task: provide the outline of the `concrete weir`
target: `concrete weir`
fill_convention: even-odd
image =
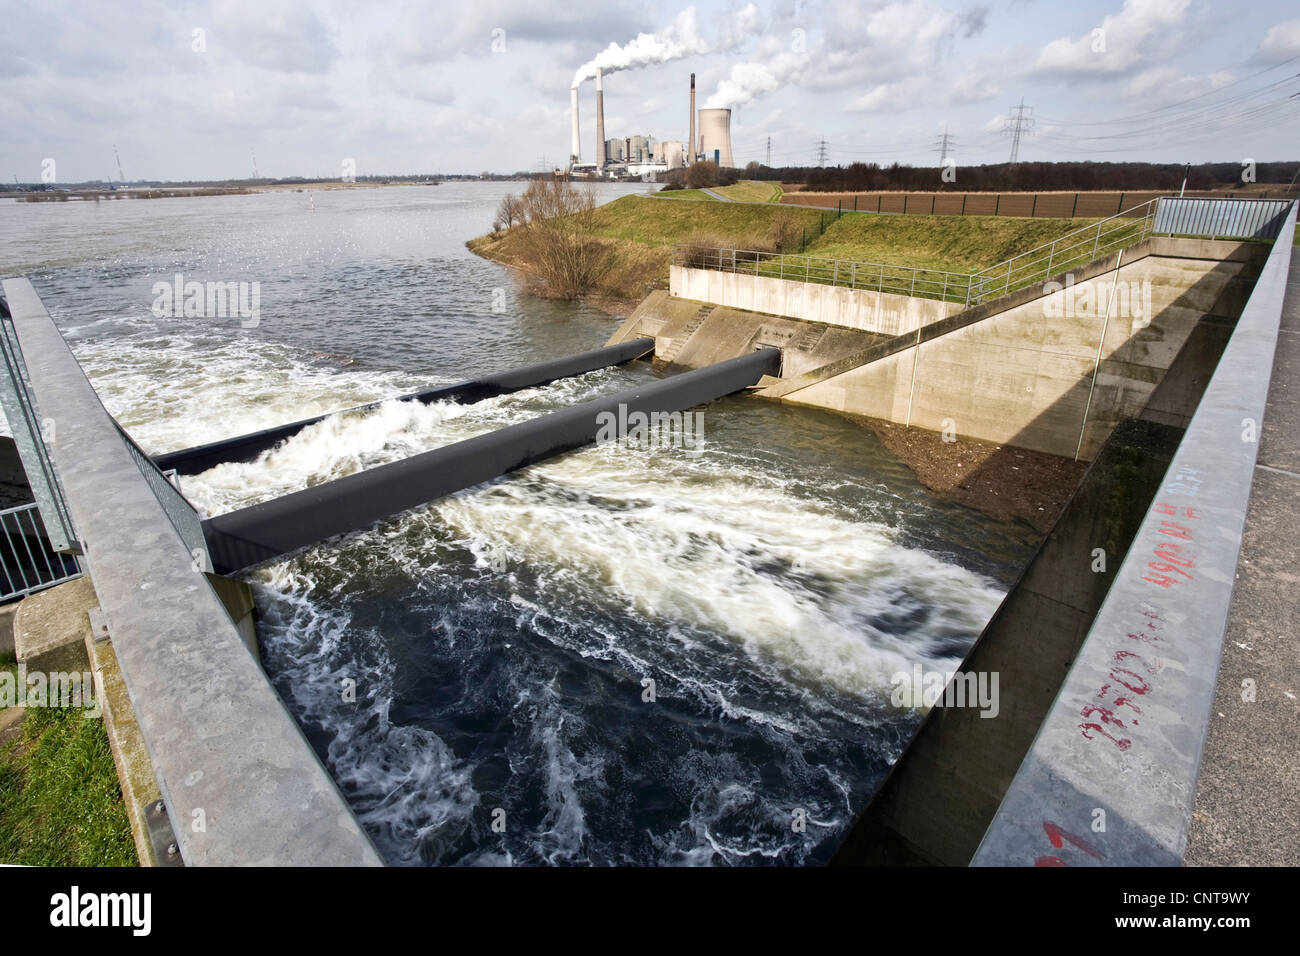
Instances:
[[[220,573],[231,573],[338,535],[364,528],[383,518],[596,441],[604,415],[680,411],[752,386],[764,376],[780,372],[780,351],[764,347],[728,361],[606,396],[574,407],[372,469],[204,521],[203,528],[214,567]]]
[[[635,360],[653,351],[654,340],[643,338],[600,348],[521,368],[482,376],[463,382],[399,396],[394,401],[419,401],[424,404],[442,401],[466,404],[531,387],[541,386],[560,379]],[[310,426],[318,423],[333,415],[370,410],[383,403],[373,402],[364,405],[190,448],[154,456],[154,462],[163,470],[174,469],[183,475],[198,474],[220,464],[231,462],[248,462]]]

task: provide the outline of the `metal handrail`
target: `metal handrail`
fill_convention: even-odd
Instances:
[[[38,503],[32,502],[0,510],[0,600],[11,600],[79,577],[83,574],[78,557],[55,550],[44,527],[43,519]]]
[[[691,243],[676,244],[673,263],[682,266],[750,274],[957,302],[968,308],[1041,282],[1136,244],[1156,233],[1157,210],[1172,197],[1157,197],[973,273],[959,273],[894,265],[718,247],[704,247]],[[1206,203],[1276,202],[1272,200],[1215,199],[1198,196]],[[1223,234],[1190,229],[1186,234],[1227,237]]]
[[[690,243],[677,243],[674,249],[674,264],[682,266],[823,284],[858,290],[886,292],[959,302],[965,301],[969,279],[968,274],[907,266],[723,247],[703,247]]]
[[[1143,203],[971,274],[965,305],[969,307],[1049,279],[1071,267],[1085,264],[1120,248],[1130,246],[1150,236],[1159,197]]]

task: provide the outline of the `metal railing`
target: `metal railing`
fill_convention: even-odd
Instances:
[[[1064,236],[970,275],[969,293],[965,304],[970,307],[1026,287],[1045,282],[1052,277],[1079,267],[1141,241],[1151,234],[1159,199],[1152,200]]]
[[[81,576],[83,572],[76,556],[58,552],[53,547],[43,525],[38,503],[33,502],[0,510],[0,601],[7,601]]]
[[[912,267],[808,256],[726,248],[709,248],[687,243],[675,245],[674,264],[685,267],[736,273],[828,285],[856,290],[875,291],[961,303],[966,302],[970,278],[968,274]]]
[[[145,451],[140,448],[121,425],[114,422],[118,432],[144,478],[178,534],[196,562],[200,563],[204,572],[212,569],[202,525],[202,518],[179,488],[179,480],[176,470],[163,472]]]
[[[968,308],[1048,280],[1129,247],[1153,235],[1201,237],[1213,239],[1272,239],[1290,207],[1290,200],[1222,199],[1157,197],[989,267],[969,274],[877,263],[684,244],[675,246],[674,264],[685,267],[739,273],[956,302]]]

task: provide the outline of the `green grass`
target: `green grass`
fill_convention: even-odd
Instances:
[[[807,254],[824,257],[910,266],[935,270],[967,273],[985,268],[1095,223],[1097,219],[1040,219],[997,217],[919,216],[860,214],[846,214],[827,227],[824,234],[809,244]]]
[[[714,191],[734,201],[740,202],[763,203],[775,203],[779,202],[783,193],[781,186],[776,182],[754,181],[743,181],[733,185],[724,187],[717,187]]]
[[[36,707],[28,709],[18,738],[0,746],[0,863],[48,866],[136,866],[137,859],[113,761],[102,719],[87,719],[81,709]],[[0,670],[17,673],[11,656],[0,657]]]
[[[664,199],[679,199],[718,202],[717,198],[707,193],[700,189],[683,189],[681,190],[673,190],[663,191],[653,194],[653,198]]]
[[[598,208],[593,215],[593,233],[600,236],[658,245],[682,242],[702,234],[744,246],[764,242],[778,223],[787,221],[814,234],[819,216],[819,211],[787,205],[753,205],[713,201],[701,202],[663,203],[654,197],[626,196]]]

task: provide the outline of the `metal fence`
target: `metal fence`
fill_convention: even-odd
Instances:
[[[202,526],[202,518],[179,488],[179,479],[175,470],[165,472],[158,468],[151,457],[139,447],[126,431],[118,423],[117,430],[153,493],[188,550],[205,571],[212,570]]]
[[[894,265],[685,244],[675,246],[674,264],[691,268],[740,273],[962,303],[967,308],[1046,281],[1157,235],[1234,239],[1268,240],[1275,238],[1293,200],[1186,198],[1160,197],[1138,205],[987,268],[969,274]]]
[[[1161,199],[1157,213],[1153,231],[1163,234],[1200,236],[1211,238],[1248,238],[1262,240],[1274,240],[1278,236],[1290,207],[1291,199],[1215,199],[1178,197]]]
[[[55,551],[41,521],[39,504],[32,502],[0,511],[0,601],[7,601],[81,576],[82,570],[76,556]]]
[[[1151,235],[1159,200],[1152,200],[1057,239],[970,275],[969,293],[965,304],[969,307],[1048,280],[1053,276],[1078,268],[1121,249],[1129,247]]]
[[[875,291],[961,303],[966,302],[970,278],[968,274],[894,265],[726,248],[711,248],[690,244],[680,244],[675,248],[674,261],[679,266],[822,284],[858,290]]]

